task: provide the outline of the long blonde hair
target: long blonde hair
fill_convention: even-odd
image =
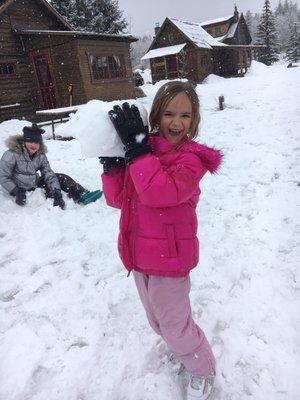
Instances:
[[[190,101],[192,106],[191,127],[188,136],[184,141],[191,140],[198,136],[198,129],[200,121],[200,109],[199,99],[197,94],[194,88],[192,83],[188,82],[176,81],[171,81],[163,85],[157,92],[154,98],[151,109],[149,117],[150,128],[153,133],[157,132],[160,127],[160,123],[163,113],[166,108],[168,104],[174,97],[180,93],[185,93],[188,97]]]

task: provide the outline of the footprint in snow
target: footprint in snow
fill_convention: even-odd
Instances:
[[[8,290],[0,295],[0,300],[3,302],[9,302],[15,299],[15,296],[19,293],[21,289],[19,288],[14,288],[9,290]]]

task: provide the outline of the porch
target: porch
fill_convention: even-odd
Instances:
[[[214,74],[225,77],[244,76],[251,64],[252,60],[257,59],[261,51],[263,51],[264,46],[258,45],[227,45],[226,47],[218,48],[214,48]]]

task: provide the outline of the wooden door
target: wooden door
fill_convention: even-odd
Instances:
[[[49,58],[47,54],[42,55],[41,54],[37,55],[33,55],[33,61],[36,78],[38,89],[40,96],[40,106],[46,109],[56,108],[56,102],[54,86],[52,75],[51,66]]]

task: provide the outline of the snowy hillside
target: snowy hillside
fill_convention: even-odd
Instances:
[[[202,182],[202,198],[198,207],[200,240],[202,251],[199,265],[192,273],[192,302],[195,317],[212,344],[218,362],[216,400],[299,400],[300,354],[299,211],[296,200],[299,196],[300,68],[287,69],[284,65],[268,67],[256,63],[245,78],[220,79],[210,76],[206,83],[197,87],[201,102],[202,123],[200,141],[221,148],[226,157],[220,173],[214,176],[206,175]],[[184,378],[168,360],[166,345],[150,330],[136,291],[132,276],[127,278],[117,254],[116,242],[119,212],[106,206],[104,200],[85,206],[77,205],[65,196],[67,210],[53,208],[51,199],[46,200],[40,189],[30,193],[26,207],[19,207],[0,187],[0,400],[181,400],[181,385],[177,382]],[[67,173],[91,190],[99,189],[101,168],[97,158],[83,158],[78,140],[68,142],[47,140],[49,162],[55,171]],[[8,121],[0,125],[0,137],[19,132],[24,122]],[[160,82],[155,85],[147,84],[142,88],[148,96],[140,100],[148,110]],[[217,96],[224,94],[226,107],[224,111],[217,111]],[[5,149],[2,139],[0,145],[1,155]]]

